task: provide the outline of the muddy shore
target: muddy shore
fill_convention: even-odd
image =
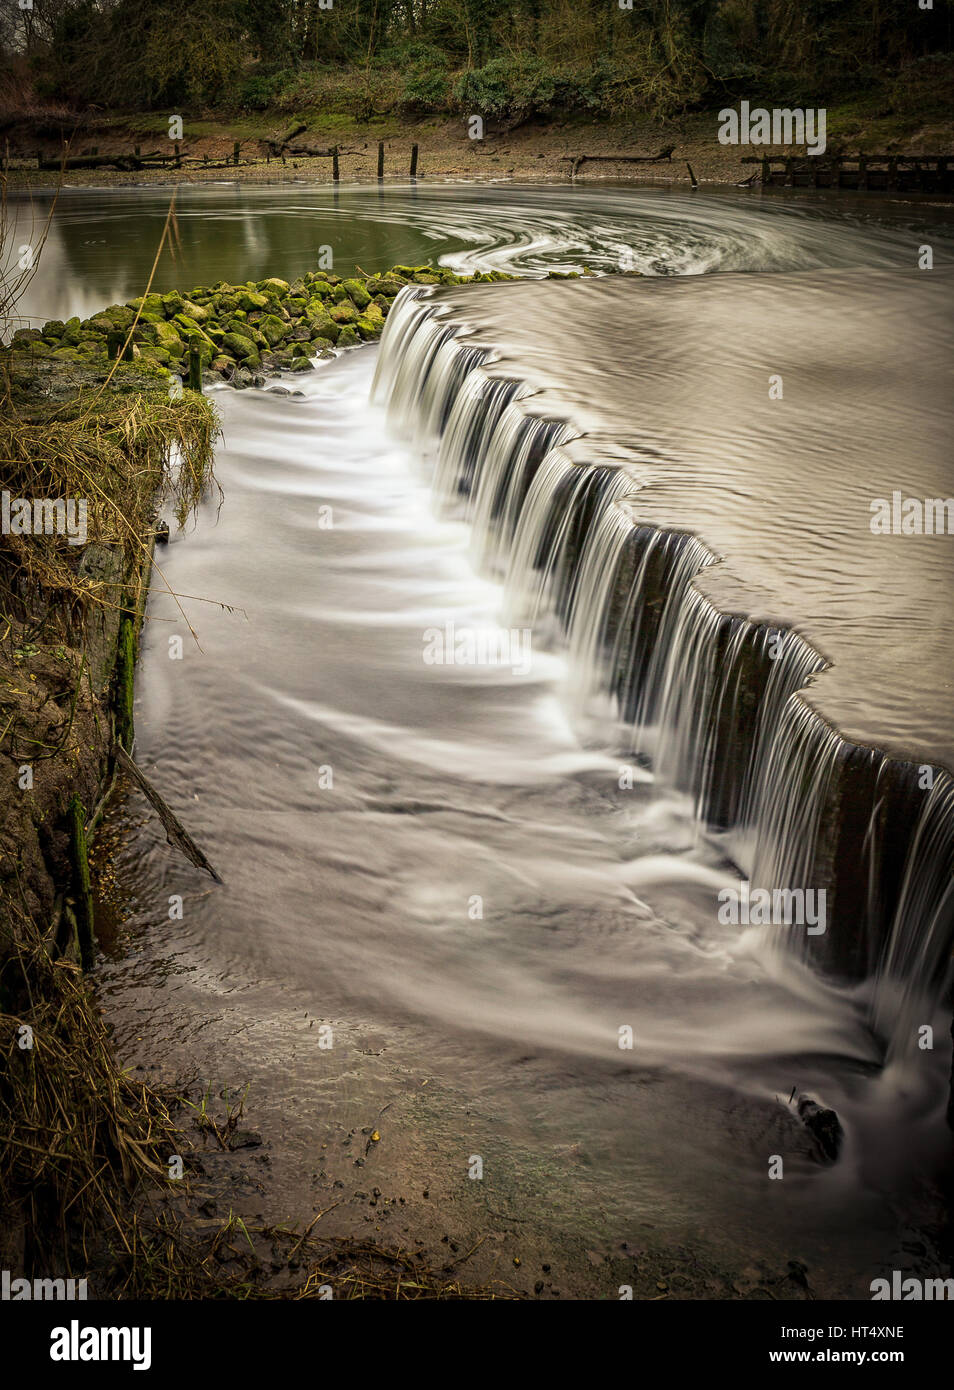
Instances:
[[[410,174],[412,147],[418,145],[417,177],[427,179],[567,181],[578,156],[638,155],[649,159],[671,148],[671,153],[652,163],[585,163],[575,177],[583,182],[604,178],[691,186],[689,164],[699,184],[734,185],[754,176],[759,166],[741,163],[745,155],[804,155],[804,149],[785,146],[745,147],[719,144],[717,112],[694,113],[667,121],[594,122],[575,117],[528,122],[509,130],[487,124],[483,139],[469,139],[465,121],[434,117],[416,121],[392,117],[363,122],[344,116],[305,110],[294,123],[286,114],[186,119],[180,146],[182,165],[132,172],[103,168],[68,170],[64,179],[68,186],[108,186],[227,181],[241,183],[332,182],[331,158],[294,154],[296,147],[339,149],[340,178],[344,183],[376,179],[379,141],[384,143],[385,181],[404,182]],[[911,127],[890,119],[860,119],[853,107],[829,113],[827,153],[941,154],[953,147],[954,123],[933,120]],[[152,114],[87,118],[71,136],[69,154],[78,156],[95,149],[98,156],[133,152],[171,154],[166,118]],[[28,122],[11,128],[10,188],[56,186],[62,178],[58,170],[38,171],[33,150],[50,159],[60,158],[62,141],[38,137]],[[271,153],[268,146],[298,123],[306,126],[283,157]],[[232,163],[235,142],[240,141],[239,164]]]

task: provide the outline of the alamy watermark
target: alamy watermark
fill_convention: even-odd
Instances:
[[[722,925],[793,925],[806,927],[807,935],[820,935],[826,932],[826,889],[773,889],[753,888],[748,880],[742,880],[737,888],[725,888],[718,893],[719,904],[718,919]]]
[[[28,1278],[11,1276],[11,1272],[5,1269],[0,1272],[0,1301],[85,1301],[88,1297],[88,1278]]]
[[[509,666],[514,675],[528,675],[531,664],[531,629],[514,629],[457,627],[451,620],[443,628],[431,627],[423,632],[423,662],[428,665],[477,666]]]
[[[0,496],[0,532],[5,535],[64,535],[71,545],[86,544],[88,504],[86,499],[54,499],[13,497],[9,491],[3,490]]]
[[[717,114],[720,122],[718,137],[720,143],[738,145],[805,145],[809,155],[817,156],[825,153],[826,145],[827,109],[751,108],[749,101],[741,101],[739,111],[726,107]]]
[[[917,1277],[905,1277],[900,1270],[892,1270],[890,1280],[882,1276],[871,1281],[870,1286],[872,1301],[886,1300],[903,1301],[954,1301],[954,1279],[950,1278],[921,1279]]]
[[[915,498],[905,497],[897,490],[892,493],[890,501],[884,498],[874,498],[868,506],[871,513],[869,524],[872,534],[916,535],[954,535],[954,498]]]

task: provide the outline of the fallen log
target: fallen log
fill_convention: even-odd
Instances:
[[[666,146],[654,155],[630,155],[626,154],[610,155],[592,155],[562,156],[562,160],[570,160],[573,164],[572,173],[574,176],[582,164],[586,162],[615,162],[654,163],[666,161],[671,162],[672,156],[675,150],[676,146]]]
[[[302,134],[307,130],[307,123],[300,123],[295,126],[284,134],[276,139],[263,141],[273,153],[279,153],[290,144],[293,139]]]
[[[206,856],[189,834],[161,796],[148,780],[145,775],[118,741],[113,747],[117,764],[139,787],[156,811],[166,833],[167,842],[182,852],[194,866],[208,872],[215,881],[221,884],[222,880]]]
[[[118,155],[96,156],[88,155],[86,156],[71,156],[66,158],[40,159],[38,163],[39,169],[49,171],[113,167],[118,168],[135,168],[140,166],[140,161],[131,155]]]

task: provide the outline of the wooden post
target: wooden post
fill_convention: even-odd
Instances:
[[[131,750],[134,739],[134,687],[136,656],[136,628],[132,618],[126,611],[120,622],[116,675],[117,695],[116,724],[116,737],[121,746]]]
[[[138,144],[134,146],[134,154],[136,158],[139,158],[141,153],[141,146]]]
[[[240,153],[240,141],[235,141],[233,147],[233,161],[236,167],[239,163]]]
[[[82,967],[89,970],[94,962],[94,914],[89,870],[84,807],[78,795],[74,793],[69,804],[70,845],[73,873],[73,890],[76,900],[76,920]]]
[[[194,335],[190,340],[188,366],[188,388],[202,395],[201,343],[201,339]]]
[[[332,153],[332,161],[333,159],[332,173],[333,181],[338,182],[339,180],[339,151],[337,146],[334,146]]]
[[[131,340],[126,344],[127,333],[123,330],[113,329],[107,335],[107,355],[110,361],[118,358],[128,361],[133,360],[133,346]]]
[[[378,153],[377,176],[381,180],[384,175],[384,142],[380,141],[378,144]]]
[[[414,178],[417,176],[418,154],[418,144],[414,143],[412,147],[410,169],[410,177]]]
[[[180,146],[178,142],[174,143],[175,163],[175,167],[177,168],[181,167],[181,157]]]

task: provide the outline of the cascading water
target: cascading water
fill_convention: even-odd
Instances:
[[[560,446],[575,436],[570,424],[533,415],[531,390],[494,372],[490,348],[472,345],[463,326],[451,323],[424,291],[409,289],[394,305],[382,344],[373,394],[387,402],[391,422],[436,454],[433,482],[439,503],[473,524],[475,557],[487,573],[506,576],[506,620],[525,624],[569,652],[573,708],[602,743],[618,747],[622,725],[630,749],[650,761],[657,779],[693,795],[700,821],[721,836],[734,861],[762,888],[787,892],[824,885],[830,899],[828,931],[816,939],[798,933],[801,950],[837,975],[868,981],[870,1020],[891,1060],[917,1046],[917,1024],[932,1016],[948,987],[954,904],[950,882],[954,841],[954,784],[942,770],[929,798],[907,799],[911,767],[849,744],[816,713],[804,692],[827,662],[796,632],[721,612],[692,581],[719,557],[693,535],[639,524],[638,482],[625,469],[575,463]],[[793,934],[776,928],[771,938],[777,951],[790,951]]]

